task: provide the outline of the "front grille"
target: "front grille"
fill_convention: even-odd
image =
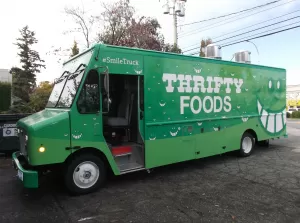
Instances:
[[[25,139],[26,134],[25,130],[21,129],[18,129],[18,133],[20,146],[20,152],[25,156],[27,156],[27,146],[28,142],[26,142],[26,137]]]

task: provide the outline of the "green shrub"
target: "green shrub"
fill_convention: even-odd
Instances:
[[[294,111],[292,114],[292,118],[300,118],[300,111]]]
[[[7,82],[0,82],[0,112],[7,111],[9,108],[11,104],[11,84]]]
[[[288,112],[287,111],[286,116],[287,118],[291,118],[291,114]]]

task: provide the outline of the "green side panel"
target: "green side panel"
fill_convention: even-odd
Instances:
[[[75,106],[71,114],[71,144],[72,148],[77,147],[81,149],[88,148],[94,148],[100,150],[106,157],[115,175],[119,175],[119,171],[109,148],[106,143],[102,133],[103,129],[102,120],[102,114],[79,114]],[[72,152],[78,151],[78,149],[73,149]]]
[[[20,170],[23,174],[23,186],[26,188],[38,188],[38,173],[36,171],[26,170],[22,167],[18,159],[19,154],[21,154],[18,152],[16,152],[12,154],[12,157],[13,161],[16,165],[19,171]]]
[[[71,154],[70,150],[66,150],[67,147],[70,147],[70,134],[69,111],[65,110],[46,109],[40,112],[39,112],[20,120],[18,123],[18,126],[23,127],[26,131],[28,135],[28,150],[27,150],[29,162],[32,166],[38,165],[42,165],[58,163],[64,162],[66,158]],[[45,152],[41,153],[37,150],[42,146],[45,147]]]
[[[239,149],[241,136],[246,130],[251,129],[256,132],[258,140],[262,140],[286,135],[286,120],[285,116],[286,96],[286,70],[280,69],[235,63],[208,59],[183,57],[158,54],[144,57],[145,83],[145,114],[146,164],[147,168],[218,154],[228,151]]]

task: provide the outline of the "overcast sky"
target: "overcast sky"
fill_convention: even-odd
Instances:
[[[65,6],[81,6],[84,1],[84,9],[94,14],[102,12],[100,0],[62,0],[58,1],[36,0],[10,0],[2,3],[0,18],[1,37],[0,46],[0,68],[4,68],[9,69],[13,66],[19,66],[19,59],[17,55],[17,47],[13,44],[19,36],[19,31],[23,26],[28,25],[30,29],[36,32],[36,36],[39,42],[36,47],[41,57],[45,60],[47,68],[40,73],[37,77],[39,81],[47,80],[51,81],[60,75],[61,64],[58,62],[59,56],[45,54],[55,47],[67,48],[71,46],[74,39],[79,42],[80,51],[84,49],[83,41],[79,33],[65,35],[62,33],[74,25],[71,20],[67,18],[63,12]],[[211,0],[207,1],[193,0],[187,0],[186,7],[186,16],[179,19],[179,45],[184,51],[187,47],[197,43],[203,38],[208,37],[220,37],[212,40],[219,40],[239,33],[236,33],[226,36],[224,34],[288,13],[300,10],[300,0],[284,0],[278,4],[288,3],[273,9],[244,18],[238,17],[233,17],[232,20],[219,20],[208,23],[200,23],[188,26],[180,26],[183,24],[201,20],[241,10],[272,1],[270,0]],[[252,63],[283,68],[287,69],[287,80],[288,84],[300,84],[300,61],[299,57],[300,47],[300,28],[252,41],[257,45],[259,52],[259,56],[254,46],[250,43],[244,43],[222,48],[222,55],[224,60],[230,60],[234,52],[244,49],[252,51]],[[131,4],[136,8],[138,14],[155,17],[157,18],[162,27],[161,31],[164,35],[167,42],[173,43],[173,24],[172,16],[162,14],[162,4],[163,0],[131,0]],[[293,14],[259,25],[262,26],[300,15],[300,11]],[[298,22],[298,24],[290,25],[290,27],[299,25],[300,19],[298,18],[276,25],[279,27]],[[236,39],[230,39],[221,43],[229,42]],[[256,26],[248,29],[249,31],[260,26]],[[222,21],[222,23],[216,24],[214,23]],[[213,27],[208,30],[203,30],[208,28]],[[271,27],[268,29],[273,29],[276,27]],[[226,22],[230,23],[221,25]]]

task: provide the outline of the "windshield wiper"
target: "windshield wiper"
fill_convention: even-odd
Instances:
[[[86,66],[85,64],[80,64],[76,70],[74,71],[76,72],[70,73],[69,72],[68,79],[69,80],[76,78],[80,73],[81,75],[81,72],[85,70]],[[79,70],[83,65],[84,68],[80,70]]]
[[[75,78],[85,70],[86,69],[82,69],[78,71],[73,73],[68,76],[68,80],[74,79]]]
[[[77,69],[76,69],[74,73],[79,70],[80,67],[83,66],[86,68],[86,64],[80,64]]]
[[[68,71],[64,71],[62,75],[60,75],[62,76],[54,80],[54,84],[56,84],[61,83],[64,79],[70,75],[70,72]],[[65,73],[69,74],[64,76]]]

